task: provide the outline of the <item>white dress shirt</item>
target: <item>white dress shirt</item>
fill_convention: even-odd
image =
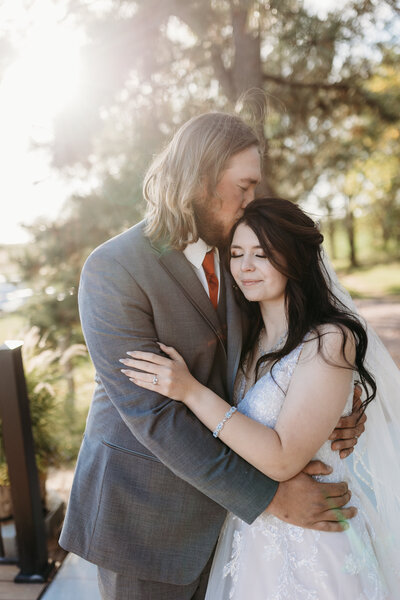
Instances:
[[[191,264],[196,274],[203,286],[208,296],[209,296],[209,289],[207,279],[202,264],[206,254],[212,247],[207,245],[202,239],[197,239],[199,241],[188,244],[183,251],[184,255]],[[218,279],[219,285],[220,283],[220,260],[218,248],[214,248],[214,265],[215,273]],[[218,300],[220,295],[220,285],[218,287]]]

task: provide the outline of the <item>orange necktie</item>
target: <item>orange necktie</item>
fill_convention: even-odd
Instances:
[[[209,296],[212,303],[215,309],[217,309],[218,303],[218,287],[219,285],[218,278],[215,273],[214,264],[214,250],[209,250],[206,254],[202,264],[207,279],[209,291]]]

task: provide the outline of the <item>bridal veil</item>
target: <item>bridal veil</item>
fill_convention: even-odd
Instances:
[[[376,381],[377,393],[375,399],[366,408],[367,419],[365,432],[358,440],[351,458],[346,461],[349,468],[349,487],[356,486],[375,534],[374,544],[380,565],[391,590],[399,592],[400,586],[400,371],[376,333],[371,326],[364,322],[368,336],[368,344],[365,365]],[[323,261],[331,291],[350,312],[357,314],[357,309],[350,295],[341,285],[326,255],[324,255]]]

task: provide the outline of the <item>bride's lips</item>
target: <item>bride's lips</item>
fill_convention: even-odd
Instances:
[[[242,280],[241,283],[242,286],[245,287],[249,287],[257,284],[260,283],[261,280]]]

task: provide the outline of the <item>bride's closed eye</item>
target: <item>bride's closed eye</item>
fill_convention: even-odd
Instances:
[[[231,259],[236,258],[244,257],[243,256],[243,254],[232,254],[231,252],[230,257]],[[268,257],[264,254],[255,254],[254,256],[258,258],[268,259],[266,258]]]

